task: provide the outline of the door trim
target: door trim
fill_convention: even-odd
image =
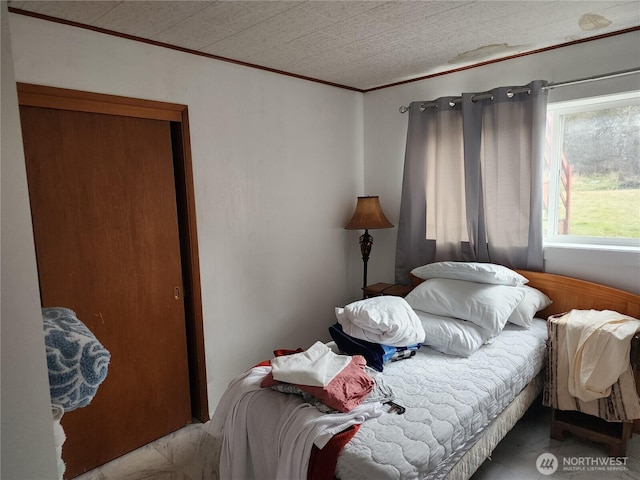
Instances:
[[[176,189],[181,254],[183,269],[184,297],[191,404],[191,415],[203,423],[209,420],[202,305],[195,202],[188,116],[188,107],[184,105],[59,88],[17,82],[18,105],[113,115],[170,121],[174,163],[174,174]]]

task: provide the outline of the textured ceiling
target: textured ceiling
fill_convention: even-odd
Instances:
[[[640,26],[640,1],[320,1],[235,1],[9,1],[9,7],[128,35],[361,90],[365,90],[492,60]]]

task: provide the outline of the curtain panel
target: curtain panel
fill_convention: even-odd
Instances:
[[[396,255],[396,283],[408,283],[408,271],[418,266],[438,261],[473,261],[497,263],[514,268],[542,270],[542,184],[547,95],[544,81],[535,81],[524,87],[500,87],[482,94],[465,93],[460,97],[444,97],[430,102],[412,102],[410,106]]]

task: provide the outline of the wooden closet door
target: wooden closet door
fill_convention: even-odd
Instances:
[[[67,438],[63,448],[63,458],[67,466],[66,478],[71,478],[188,424],[191,419],[180,254],[170,128],[169,122],[128,117],[21,106],[21,117],[42,304],[46,307],[60,306],[71,308],[111,353],[108,375],[89,406],[65,413],[62,422]]]

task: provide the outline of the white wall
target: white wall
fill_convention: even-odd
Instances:
[[[463,92],[485,91],[497,86],[525,84],[534,79],[542,79],[555,83],[638,67],[640,63],[640,31],[553,50],[368,93],[364,94],[364,125],[365,191],[370,194],[378,194],[391,222],[397,225],[400,205],[402,177],[408,115],[399,113],[398,108],[413,101],[429,100],[448,95],[458,95]],[[640,293],[640,256],[637,251],[622,250],[596,251],[592,249],[559,249],[545,248],[545,271],[573,276]],[[549,102],[640,89],[640,74],[625,77],[550,90]],[[376,242],[370,263],[370,281],[393,281],[397,229],[375,231]]]
[[[198,229],[209,397],[211,412],[231,378],[257,362],[271,357],[273,348],[309,347],[316,339],[329,339],[327,328],[334,320],[333,307],[358,298],[360,266],[352,257],[358,252],[357,234],[343,229],[363,188],[362,94],[79,29],[10,13],[16,81],[185,104],[189,112]]]
[[[6,1],[0,5],[2,38],[1,77],[1,261],[1,366],[1,478],[16,480],[52,479],[57,477],[52,420],[36,265],[31,224],[24,157],[22,146],[14,73],[11,57],[11,45]]]

